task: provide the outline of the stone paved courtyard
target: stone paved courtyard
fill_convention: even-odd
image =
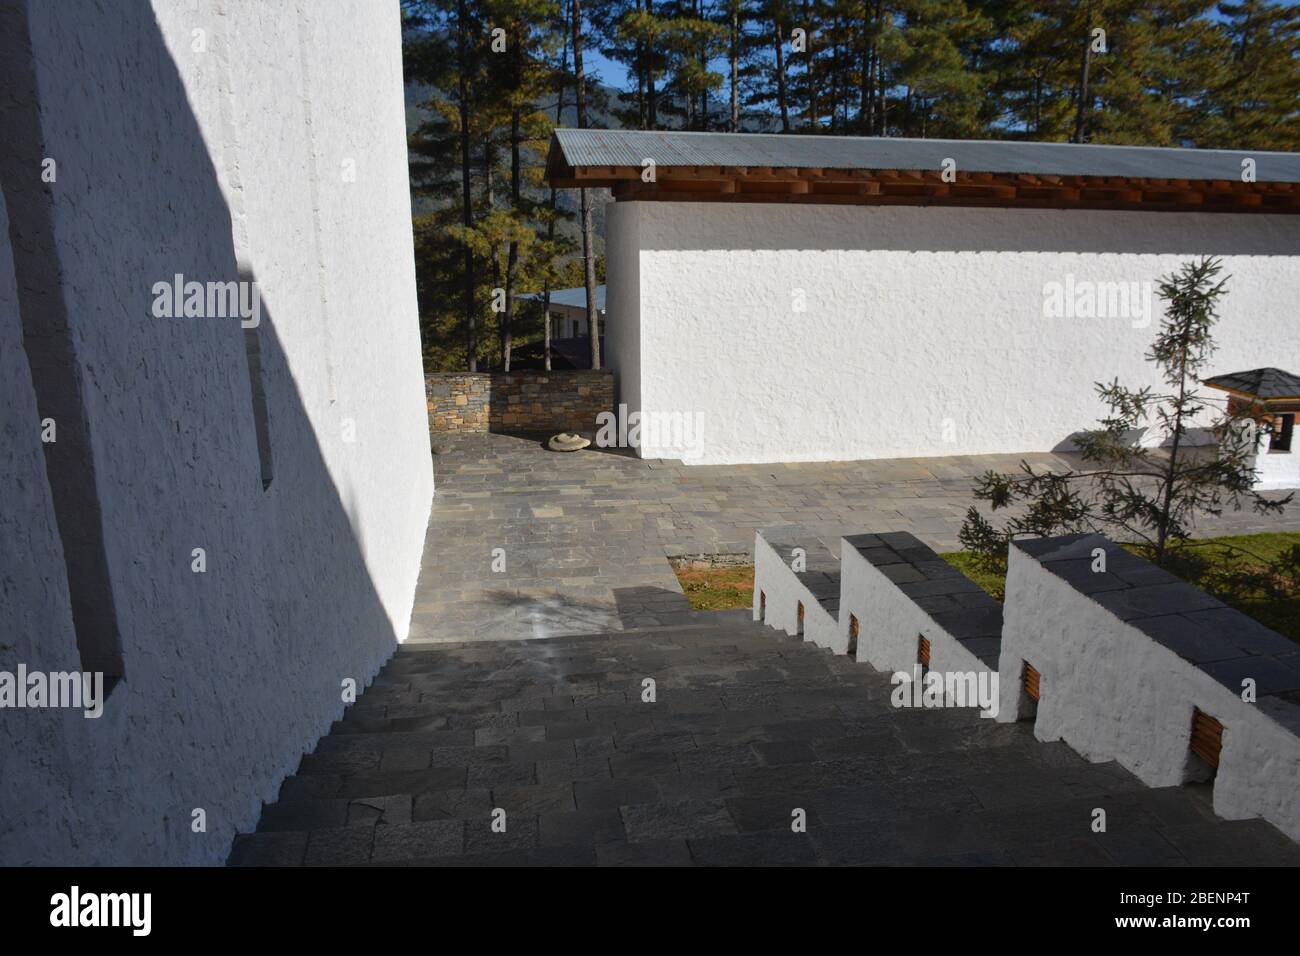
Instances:
[[[755,528],[793,523],[818,536],[838,556],[841,534],[908,530],[939,552],[958,549],[957,533],[971,499],[972,478],[988,469],[1015,471],[1022,457],[1037,466],[1069,467],[1067,456],[1044,454],[733,466],[687,466],[678,462],[645,460],[596,448],[569,454],[548,453],[538,440],[495,434],[436,439],[451,450],[435,458],[437,488],[411,630],[412,642],[541,637],[675,622],[680,617],[633,613],[615,594],[625,588],[657,588],[680,595],[680,588],[665,557],[693,553],[752,553]],[[1243,511],[1204,521],[1204,535],[1300,528],[1300,505],[1280,520]],[[492,571],[493,548],[504,549],[505,571]]]
[[[691,612],[666,555],[751,552],[755,527],[794,522],[820,533],[828,545],[852,530],[909,530],[937,549],[953,549],[974,473],[1016,466],[1015,457],[695,468],[594,451],[558,456],[525,439],[493,435],[460,440],[438,460],[438,486],[411,639],[287,781],[255,832],[236,839],[232,865],[886,864],[1298,865],[1300,849],[1265,822],[1216,819],[1205,787],[1149,789],[1115,763],[1089,764],[1063,743],[1039,743],[1028,724],[998,724],[971,711],[898,709],[891,705],[889,676],[751,621],[749,611]],[[1254,530],[1253,517],[1238,513],[1212,523],[1206,533]],[[1090,829],[1096,808],[1107,811],[1106,833]],[[505,571],[492,571],[493,548],[504,548]],[[645,678],[655,680],[655,701],[641,699]],[[493,831],[493,811],[505,811],[505,832]],[[791,830],[794,812],[804,811],[806,832]]]
[[[1038,743],[1027,724],[1000,724],[964,710],[911,710],[892,707],[888,676],[747,620],[748,612],[711,612],[671,627],[539,640],[405,646],[265,810],[258,833],[238,837],[230,862],[239,865],[431,864],[435,865],[858,864],[1298,865],[1300,849],[1263,821],[1218,821],[1203,788],[1148,789],[1115,763],[1089,764],[1062,743]],[[1096,808],[1106,810],[1106,833],[1090,830]],[[646,677],[656,681],[656,701],[641,700]],[[505,810],[505,832],[492,830],[493,810]],[[791,829],[795,810],[806,814],[806,833]]]

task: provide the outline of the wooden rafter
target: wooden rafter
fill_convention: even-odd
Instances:
[[[641,165],[552,168],[549,181],[556,187],[611,187],[617,200],[660,201],[712,201],[903,205],[961,205],[1041,208],[1064,208],[1287,213],[1300,212],[1300,194],[1291,183],[1246,183],[1230,180],[1212,180],[974,172],[958,171],[946,178],[939,169],[856,169],[719,166],[657,166],[653,182],[645,182]]]

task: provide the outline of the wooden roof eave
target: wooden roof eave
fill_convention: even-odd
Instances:
[[[893,203],[1022,207],[1177,210],[1300,213],[1300,192],[1292,191],[1288,183],[1244,183],[1220,180],[1183,180],[959,171],[947,182],[940,170],[853,169],[709,166],[656,166],[653,181],[644,181],[642,166],[557,166],[553,171],[548,162],[548,178],[551,186],[571,188],[614,188],[617,199],[677,199],[686,194],[693,200],[746,201],[746,197],[761,196],[757,201]]]
[[[1270,403],[1293,403],[1300,402],[1300,395],[1294,396],[1278,396],[1266,398],[1262,398],[1252,393],[1214,383],[1202,382],[1205,387],[1225,392],[1234,397],[1241,398],[1267,407]]]

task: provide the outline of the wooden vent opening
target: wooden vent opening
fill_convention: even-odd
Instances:
[[[917,661],[925,668],[930,667],[931,649],[930,641],[923,636],[919,636]]]
[[[799,634],[803,634],[804,624],[804,606],[802,602],[798,602],[797,607],[797,629]]]
[[[1024,691],[1029,698],[1036,702],[1040,700],[1040,673],[1032,666],[1025,661],[1023,675],[1023,687]]]
[[[847,653],[850,655],[856,655],[859,633],[859,622],[855,615],[850,614],[849,619],[849,641]]]
[[[1214,770],[1219,767],[1223,728],[1222,722],[1194,708],[1190,749]]]

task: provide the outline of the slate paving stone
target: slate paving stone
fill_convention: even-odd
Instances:
[[[618,779],[676,773],[680,768],[677,756],[670,752],[655,752],[640,751],[628,753],[615,752],[607,760],[613,777]],[[710,763],[711,768],[719,766]],[[690,755],[694,756],[696,752],[692,751]]]
[[[1010,855],[1015,866],[1067,866],[1102,867],[1115,865],[1113,858],[1107,854],[1100,842],[1090,837],[1075,837],[1051,842],[1039,842],[1012,849]]]
[[[597,861],[597,849],[581,846],[563,846],[559,847],[539,847],[507,851],[478,853],[457,857],[446,857],[424,861],[415,861],[415,865],[425,865],[463,867],[564,867],[595,866]]]
[[[363,864],[370,860],[374,837],[372,828],[348,828],[314,830],[309,834],[306,849],[305,864],[317,866],[339,866]]]
[[[632,842],[644,842],[735,833],[737,829],[723,800],[689,799],[622,806],[621,812],[628,838]]]
[[[708,799],[725,798],[739,794],[741,789],[733,773],[724,770],[709,772],[686,772],[656,776],[655,780],[660,799],[667,800]]]
[[[572,752],[575,745],[571,742],[577,739],[598,737],[605,738],[615,733],[616,728],[613,723],[606,721],[597,722],[587,721],[584,713],[582,721],[566,722],[557,724],[549,722],[545,723],[547,742],[569,742],[569,748]]]
[[[667,840],[646,843],[613,843],[600,845],[596,849],[597,863],[601,866],[690,866],[692,859],[686,840]]]
[[[1124,829],[1097,834],[1101,848],[1118,866],[1172,866],[1187,865],[1187,859],[1165,836],[1154,828],[1139,827],[1131,829]]]
[[[446,819],[468,819],[486,816],[491,812],[492,806],[490,789],[482,788],[468,788],[459,790],[432,791],[417,795],[414,799],[412,817],[414,821]]]
[[[326,799],[336,796],[342,789],[345,777],[340,775],[312,774],[310,775],[297,775],[286,778],[281,785],[279,793],[279,802],[286,802],[317,799]]]
[[[575,798],[578,808],[584,810],[617,809],[623,805],[648,803],[657,799],[659,794],[659,788],[653,777],[625,777],[607,781],[576,781],[573,785]]]
[[[709,838],[688,840],[688,844],[693,862],[697,865],[710,866],[768,866],[791,865],[816,866],[820,860],[813,844],[806,834],[775,830]]]
[[[382,824],[398,824],[411,822],[413,798],[410,794],[379,797],[353,799],[348,803],[347,827],[371,827]]]
[[[820,825],[822,821],[816,807],[804,806],[808,801],[795,797],[786,799],[771,797],[735,797],[726,800],[726,807],[738,830],[743,832],[773,830],[792,832],[791,827],[796,818],[795,811],[802,810],[804,819],[809,827]]]
[[[684,774],[692,774],[752,768],[759,765],[759,758],[752,745],[703,747],[675,754],[677,769]]]
[[[536,764],[528,761],[503,764],[485,764],[468,768],[466,776],[466,787],[478,789],[485,788],[489,790],[502,787],[516,787],[537,784]]]
[[[348,801],[335,799],[305,799],[288,801],[282,800],[265,808],[258,828],[263,831],[297,831],[344,826],[348,812]]]
[[[936,865],[1297,865],[1300,849],[1262,821],[1222,821],[1214,815],[1208,786],[1151,790],[1114,763],[1091,764],[1062,743],[1039,743],[1028,725],[997,724],[964,710],[894,710],[888,676],[743,619],[717,625],[703,612],[689,624],[638,632],[617,629],[544,639],[407,645],[398,651],[376,686],[387,700],[428,687],[425,716],[387,717],[388,704],[366,706],[372,687],[282,786],[279,801],[265,808],[260,831],[236,838],[231,865]],[[640,675],[658,673],[661,693],[678,693],[682,711],[639,702]],[[1107,833],[1091,833],[1091,810],[1107,810]],[[491,833],[492,810],[506,809],[507,833]],[[794,808],[806,811],[807,834],[790,831]],[[686,688],[721,674],[720,692]]]
[[[547,784],[570,781],[593,779],[606,779],[611,776],[608,758],[602,757],[589,757],[558,760],[548,760],[538,761],[536,765],[537,780],[541,784]]]
[[[493,817],[480,820],[467,820],[464,827],[465,853],[495,853],[531,849],[538,846],[539,838],[538,815],[519,811],[512,812],[508,810],[504,820],[505,830],[493,829]]]
[[[750,745],[764,765],[771,766],[815,761],[818,755],[806,740],[777,740],[772,742],[758,743]]]
[[[796,804],[807,810],[810,820],[815,820],[820,825],[835,826],[883,819],[906,808],[915,807],[916,803],[912,801],[901,802],[894,792],[880,785],[865,784],[856,786],[813,791],[809,793],[792,795],[785,803]]]
[[[361,773],[344,777],[339,786],[338,795],[351,798],[418,793],[428,790],[442,790],[466,786],[467,769],[463,767],[431,768],[427,770],[389,773]]]
[[[612,737],[599,736],[577,738],[573,742],[575,755],[579,760],[600,757],[607,759],[618,754]]]
[[[692,734],[684,732],[661,732],[651,729],[615,734],[615,745],[620,752],[644,752],[677,753],[695,749],[695,742]]]
[[[615,809],[606,811],[542,813],[539,817],[539,844],[543,846],[558,846],[571,845],[598,846],[609,843],[626,842],[626,834],[621,815]]]
[[[975,775],[965,781],[965,785],[986,808],[1037,806],[1047,802],[1069,800],[1072,795],[1068,787],[1057,779],[1026,780],[1023,774],[1010,773],[990,775]]]
[[[883,826],[866,823],[854,823],[835,826],[814,828],[808,835],[819,859],[827,865],[899,865],[906,859],[895,842],[890,839]]]
[[[506,810],[507,814],[534,814],[551,811],[572,811],[576,809],[574,794],[574,786],[572,782],[554,782],[527,786],[494,788],[492,792],[492,799],[495,806]]]
[[[309,834],[304,831],[284,831],[280,832],[260,832],[238,835],[235,839],[229,861],[230,866],[296,866],[302,864]]]
[[[298,773],[303,774],[319,774],[342,775],[378,770],[381,756],[379,752],[344,752],[342,753],[316,753],[305,755],[302,759]]]
[[[1259,819],[1240,821],[1226,821],[1161,828],[1160,833],[1194,866],[1220,866],[1237,865],[1260,866],[1300,866],[1300,846],[1285,840],[1278,840],[1274,829]]]
[[[460,820],[432,820],[409,823],[379,826],[373,830],[373,849],[371,859],[380,863],[457,854],[463,851],[468,824]]]
[[[379,769],[384,772],[415,770],[422,770],[431,767],[430,751],[424,749],[394,748],[382,751]]]
[[[568,759],[577,755],[572,740],[561,740],[548,739],[538,742],[523,742],[509,745],[507,749],[509,763],[533,763],[540,760],[551,760]]]

